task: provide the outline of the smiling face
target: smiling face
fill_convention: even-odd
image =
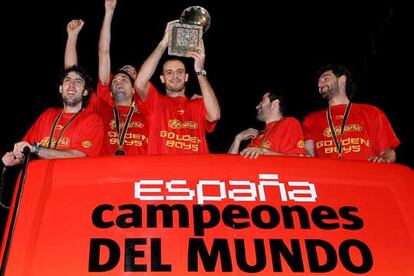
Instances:
[[[318,90],[322,97],[323,98],[329,100],[333,98],[334,96],[339,95],[339,78],[331,71],[333,70],[330,70],[326,71],[319,77],[318,82]]]
[[[115,75],[114,76],[111,82],[111,90],[114,100],[115,104],[120,105],[129,105],[132,101],[132,99],[134,91],[132,82],[131,78],[127,74],[127,73],[120,72]]]
[[[62,98],[63,102],[65,106],[76,107],[74,106],[82,105],[82,98],[87,92],[85,89],[85,81],[78,73],[74,71],[69,71],[63,79],[62,83],[59,88]]]
[[[167,95],[184,94],[185,88],[185,84],[188,79],[188,75],[186,72],[185,65],[179,60],[168,60],[163,66],[163,73],[160,77],[161,81],[165,86]]]

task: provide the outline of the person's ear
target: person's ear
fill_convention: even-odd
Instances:
[[[160,79],[163,84],[165,84],[165,79],[164,75],[160,75]]]
[[[59,93],[62,94],[62,85],[59,85]]]
[[[83,93],[83,96],[87,96],[88,94],[88,90],[86,88]]]
[[[187,72],[185,75],[185,82],[187,82],[189,78],[189,74]]]
[[[275,99],[275,100],[271,102],[271,107],[274,108],[279,107],[280,101],[279,99]]]
[[[343,75],[338,78],[339,85],[345,86],[346,84],[347,79],[346,75]]]

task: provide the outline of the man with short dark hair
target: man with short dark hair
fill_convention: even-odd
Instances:
[[[163,69],[160,78],[165,87],[166,95],[162,94],[149,82],[154,73],[163,54],[168,46],[171,24],[177,21],[172,21],[167,24],[163,38],[156,48],[145,61],[139,71],[135,83],[135,88],[144,103],[144,106],[147,111],[147,116],[150,126],[148,152],[150,154],[188,154],[207,153],[209,152],[205,134],[212,131],[221,115],[219,104],[214,91],[207,77],[207,73],[204,68],[205,56],[205,50],[203,44],[194,51],[188,53],[190,57],[194,59],[194,69],[196,73],[202,96],[194,99],[188,99],[185,95],[186,82],[188,81],[189,75],[183,62],[179,59],[175,58],[167,60],[163,65]]]
[[[251,128],[245,130],[237,134],[228,152],[228,153],[235,154],[239,153],[239,151],[241,142],[252,139],[251,143],[244,149],[240,153],[243,157],[254,159],[261,155],[281,155],[300,156],[304,155],[303,140],[303,135],[300,123],[295,117],[285,117],[283,112],[285,103],[281,96],[271,92],[267,92],[263,96],[256,108],[258,112],[257,115],[257,120],[266,123],[265,129],[259,132],[257,129]]]

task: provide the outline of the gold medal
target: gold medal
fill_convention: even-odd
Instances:
[[[124,150],[122,149],[118,149],[115,151],[115,155],[125,155],[126,154]]]

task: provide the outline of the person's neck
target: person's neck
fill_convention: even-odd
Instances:
[[[270,117],[266,120],[266,124],[271,122],[278,121],[282,120],[283,119],[283,115],[280,114],[276,114]]]
[[[73,106],[64,105],[63,110],[66,113],[75,113],[81,110],[82,108],[82,104],[77,104],[79,105]]]
[[[329,106],[332,106],[344,104],[348,104],[350,102],[348,98],[344,95],[339,95],[334,97],[329,100]]]
[[[117,106],[132,106],[132,101],[133,100],[130,99],[126,100],[117,101],[115,102],[114,100],[114,104]]]
[[[175,92],[175,91],[166,90],[166,92],[167,96],[172,97],[184,97],[185,95],[185,89],[183,89],[183,90]]]

